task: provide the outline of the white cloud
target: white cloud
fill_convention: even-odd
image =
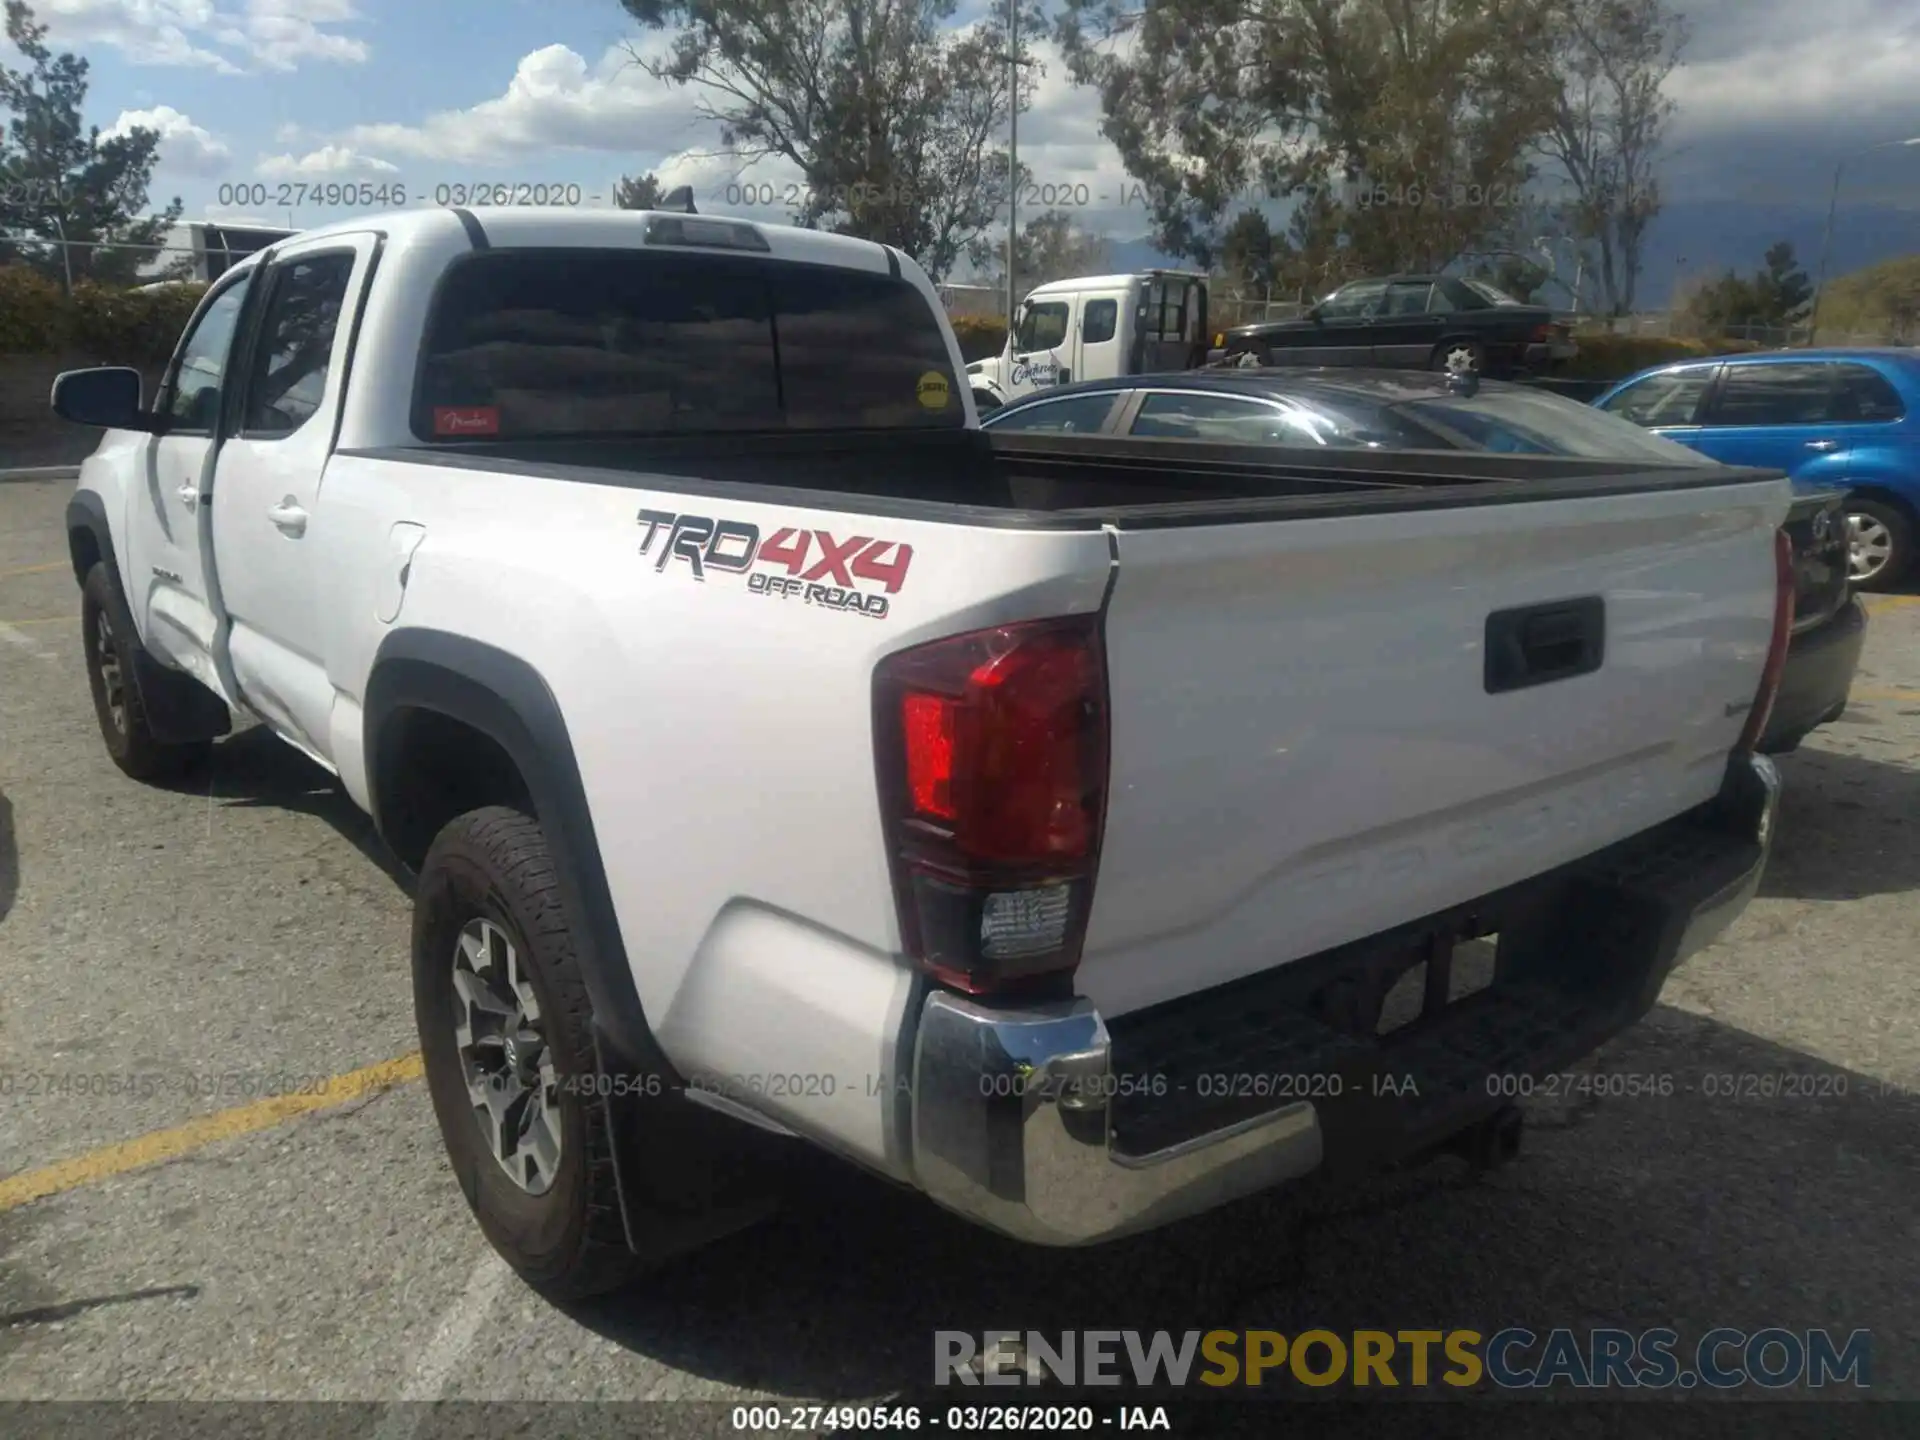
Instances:
[[[248,0],[243,27],[246,48],[266,69],[293,71],[302,58],[362,64],[371,52],[364,41],[320,28],[345,23],[360,18],[349,0]]]
[[[202,177],[213,177],[225,172],[231,157],[230,149],[203,127],[192,122],[188,116],[169,106],[161,105],[150,109],[122,111],[112,124],[103,131],[104,138],[121,136],[138,127],[158,131],[158,169],[163,172],[173,172]]]
[[[302,155],[283,154],[261,158],[255,165],[255,173],[265,178],[318,177],[360,174],[398,174],[399,166],[342,145],[327,145]]]
[[[503,94],[465,109],[436,113],[417,125],[380,124],[355,127],[344,137],[351,143],[426,160],[487,167],[518,167],[560,149],[655,154],[699,128],[691,92],[652,79],[623,47],[612,47],[593,65],[566,45],[554,44],[521,58]]]
[[[243,0],[237,13],[217,9],[214,0],[38,0],[34,7],[56,47],[92,43],[109,45],[137,64],[202,67],[233,76],[255,69],[289,72],[303,59],[358,63],[369,58],[366,42],[328,29],[360,18],[349,0]]]

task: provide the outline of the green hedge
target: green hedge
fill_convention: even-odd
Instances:
[[[969,363],[1002,353],[1007,333],[1006,322],[1002,319],[971,315],[953,316],[951,321],[965,359]]]
[[[1555,373],[1572,378],[1619,380],[1647,368],[1678,360],[1748,352],[1766,348],[1757,342],[1741,340],[1710,341],[1694,338],[1621,335],[1598,332],[1577,334],[1578,354]]]
[[[206,287],[195,282],[152,291],[121,290],[80,282],[69,297],[60,283],[22,265],[0,265],[0,354],[85,354],[103,363],[150,364],[167,359]]]

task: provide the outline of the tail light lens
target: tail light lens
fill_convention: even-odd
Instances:
[[[1555,338],[1556,326],[1550,323],[1538,325],[1531,336],[1533,343],[1546,343]]]
[[[1759,687],[1737,746],[1741,750],[1754,750],[1766,728],[1780,686],[1795,613],[1795,564],[1791,539],[1784,529],[1776,531],[1775,542],[1776,589],[1772,633]]]
[[[975,994],[1046,985],[1071,972],[1080,959],[1104,819],[1108,763],[1108,700],[1103,644],[1097,615],[1023,623],[967,633],[889,656],[875,671],[875,701],[880,790],[899,918],[906,951],[939,980]]]

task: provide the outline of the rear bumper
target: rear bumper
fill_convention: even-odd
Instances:
[[[915,1180],[947,1208],[1019,1239],[1051,1245],[1089,1244],[1163,1224],[1314,1171],[1360,1172],[1419,1155],[1506,1104],[1498,1077],[1546,1073],[1587,1055],[1649,1010],[1674,965],[1718,937],[1753,897],[1770,847],[1779,780],[1769,760],[1737,756],[1715,801],[1570,866],[1438,917],[1109,1023],[1085,999],[1028,1009],[997,1008],[941,992],[925,1001],[915,1046],[912,1125]],[[1330,1020],[1325,996],[1405,969],[1407,955],[1493,928],[1500,932],[1498,971],[1489,987],[1383,1038]]]
[[[1523,363],[1529,370],[1544,370],[1553,364],[1569,360],[1577,356],[1579,347],[1576,341],[1565,339],[1542,343],[1527,344],[1523,354]]]
[[[1759,748],[1766,754],[1792,748],[1811,730],[1834,719],[1845,707],[1864,643],[1867,610],[1856,596],[1826,621],[1791,637],[1779,691]]]

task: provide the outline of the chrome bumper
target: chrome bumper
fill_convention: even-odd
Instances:
[[[1108,1147],[1108,1101],[1120,1078],[1111,1074],[1109,1036],[1100,1016],[1086,999],[1030,1011],[998,1011],[947,993],[935,993],[922,1010],[915,1059],[913,1132],[916,1178],[932,1199],[970,1218],[1025,1241],[1058,1246],[1089,1244],[1166,1223],[1308,1173],[1321,1162],[1320,1133],[1312,1104],[1302,1102],[1186,1147],[1139,1159],[1116,1157]]]
[[[1169,1223],[1319,1169],[1326,1148],[1321,1115],[1312,1101],[1297,1102],[1149,1155],[1124,1155],[1113,1149],[1110,1109],[1119,1088],[1147,1081],[1114,1073],[1109,1029],[1086,999],[1024,1009],[1000,1009],[945,992],[930,994],[920,1016],[914,1058],[912,1132],[915,1178],[930,1197],[955,1212],[1019,1239],[1058,1247],[1089,1244]],[[1594,1014],[1594,1028],[1577,1038],[1580,1053],[1588,1053],[1644,1013],[1675,963],[1716,939],[1745,907],[1758,885],[1771,841],[1780,786],[1777,771],[1763,756],[1739,756],[1731,763],[1722,793],[1707,809],[1711,825],[1740,841],[1733,865],[1719,869],[1709,889],[1694,888],[1669,913],[1675,923],[1658,927],[1662,939],[1637,958],[1644,970],[1633,999]]]

